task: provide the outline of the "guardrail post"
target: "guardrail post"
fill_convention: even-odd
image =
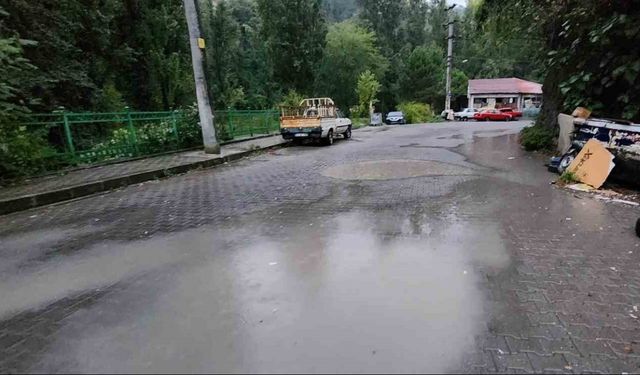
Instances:
[[[125,108],[126,112],[127,122],[129,134],[129,140],[131,143],[133,147],[135,154],[138,155],[139,153],[136,131],[134,125],[133,126],[133,121],[131,116],[130,107],[126,106]]]
[[[269,134],[269,116],[267,111],[263,111],[265,112],[262,112],[262,125],[264,128],[264,132],[265,134]]]
[[[53,113],[60,113],[63,118],[63,125],[65,136],[67,147],[71,155],[75,160],[75,147],[73,141],[70,125],[67,113],[64,107],[59,107],[59,110]]]
[[[228,136],[232,138],[232,139],[235,138],[235,129],[232,118],[232,114],[233,110],[229,107],[227,110],[227,114],[228,132]]]
[[[176,143],[176,148],[180,148],[180,140],[178,132],[177,121],[176,115],[177,111],[178,110],[174,110],[171,112],[172,126],[172,127]]]

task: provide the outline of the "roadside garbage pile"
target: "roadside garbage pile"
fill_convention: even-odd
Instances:
[[[610,178],[633,185],[640,186],[640,124],[619,120],[592,118],[589,110],[579,107],[574,111],[572,115],[560,114],[558,120],[560,131],[558,142],[558,150],[560,156],[552,157],[548,165],[549,169],[562,175],[561,180],[571,186],[575,183],[582,183],[581,189],[598,189]]]

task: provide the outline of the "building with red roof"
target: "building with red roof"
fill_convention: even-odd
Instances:
[[[538,83],[516,78],[499,78],[495,79],[473,79],[468,81],[468,93],[469,107],[476,108],[501,108],[508,107],[522,111],[523,109],[532,108],[540,108],[542,101],[542,85]]]

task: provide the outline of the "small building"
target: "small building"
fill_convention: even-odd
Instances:
[[[538,83],[524,80],[517,78],[499,78],[495,79],[474,79],[468,81],[468,99],[469,107],[478,108],[502,108],[509,107],[520,111],[531,108],[540,108],[542,101],[542,85]]]

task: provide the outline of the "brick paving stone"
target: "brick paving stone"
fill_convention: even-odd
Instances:
[[[544,355],[540,355],[533,353],[527,353],[528,358],[531,362],[531,364],[535,372],[539,373],[542,372],[566,372],[571,370],[566,366],[570,366],[562,354]]]
[[[338,215],[360,211],[376,223],[372,229],[385,244],[403,236],[427,243],[435,233],[471,225],[496,228],[507,259],[503,262],[484,253],[465,265],[468,275],[476,277],[484,305],[471,307],[469,312],[478,322],[473,352],[451,366],[452,371],[489,373],[498,372],[570,372],[583,373],[639,372],[635,344],[640,338],[640,323],[630,316],[633,306],[640,306],[640,247],[632,229],[638,211],[632,207],[596,201],[588,196],[569,193],[548,184],[554,177],[540,167],[542,159],[520,151],[514,131],[502,137],[484,137],[469,141],[476,131],[495,130],[491,124],[458,125],[454,124],[357,131],[354,140],[329,147],[294,147],[245,159],[211,170],[194,171],[181,176],[131,186],[103,195],[0,217],[0,282],[51,271],[62,265],[70,264],[68,277],[74,279],[75,259],[85,260],[85,254],[111,256],[117,244],[153,242],[159,236],[173,237],[193,230],[213,230],[235,234],[241,227],[248,234],[228,239],[212,253],[189,255],[169,267],[78,289],[64,296],[54,296],[15,315],[0,317],[0,362],[0,371],[84,372],[70,358],[43,368],[60,342],[70,345],[75,339],[139,318],[138,331],[152,318],[147,309],[168,308],[156,305],[168,288],[182,285],[174,270],[234,255],[229,248],[253,235],[297,241],[289,229],[306,222],[319,226]],[[382,159],[443,160],[465,168],[474,168],[475,176],[427,176],[397,180],[353,181],[329,178],[320,173],[331,166]],[[294,277],[301,288],[322,283],[304,271],[316,258],[296,257],[286,267],[301,271]],[[240,296],[235,305],[219,307],[225,317],[241,315],[238,321],[253,322],[255,311],[237,311],[250,296]],[[232,331],[243,337],[260,331],[243,331],[249,323],[239,323],[239,327],[215,333],[221,341]],[[274,296],[264,292],[259,307],[276,301],[292,303],[294,296]],[[239,285],[212,285],[220,297],[233,292]],[[211,269],[212,273],[252,273],[245,269]],[[230,367],[226,371],[257,372],[263,368]],[[192,372],[217,370],[203,362]],[[171,314],[198,313],[192,305]],[[255,261],[275,262],[256,251]],[[99,367],[92,372],[107,372],[115,368]],[[152,345],[140,344],[142,350],[153,350]],[[626,344],[632,345],[633,353],[625,353]],[[172,256],[183,250],[177,245]],[[450,138],[463,133],[469,137]]]
[[[529,373],[533,371],[530,360],[525,353],[509,354],[500,354],[496,352],[492,352],[493,357],[497,367],[499,371],[504,372],[514,372],[521,371],[519,372]]]

